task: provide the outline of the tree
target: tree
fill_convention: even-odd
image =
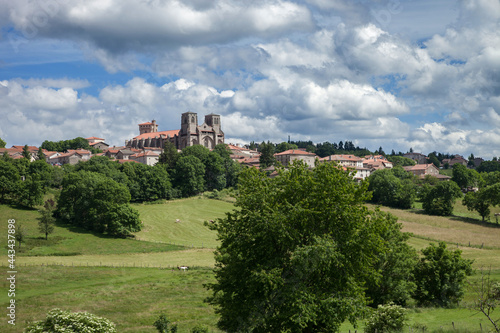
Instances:
[[[40,147],[38,150],[37,156],[37,160],[45,161],[46,159],[46,157],[44,153],[42,148]]]
[[[466,277],[472,274],[472,270],[471,265],[473,261],[461,258],[461,250],[449,251],[444,242],[440,242],[437,247],[433,242],[426,248],[422,250],[422,256],[415,268],[414,274],[417,287],[414,296],[415,300],[421,305],[434,305],[446,307],[456,303],[462,299],[464,292]]]
[[[435,186],[424,185],[421,190],[420,194],[423,208],[427,214],[433,215],[448,216],[453,213],[453,207],[455,200],[462,197],[462,192],[456,183],[452,181],[442,182]]]
[[[4,161],[5,160],[0,160],[0,203],[6,203],[8,199],[13,199],[20,185],[20,176],[18,171],[16,167],[12,163]]]
[[[5,148],[6,144],[6,143],[1,137],[0,139],[0,148]]]
[[[123,163],[120,168],[121,172],[125,174],[128,180],[127,184],[131,195],[131,201],[139,202],[159,200],[162,199],[169,199],[171,195],[172,186],[169,179],[169,174],[162,165],[151,166],[137,163]]]
[[[385,220],[384,228],[380,233],[385,245],[378,253],[374,264],[374,268],[378,273],[377,279],[367,281],[366,286],[366,294],[370,301],[371,306],[393,303],[404,306],[411,297],[416,287],[413,276],[413,270],[418,258],[417,253],[407,242],[410,237],[408,233],[401,233],[402,224],[398,223],[396,217],[386,213],[381,212],[377,210],[372,214],[378,214],[385,215],[382,220]]]
[[[416,162],[413,160],[409,158],[401,156],[393,155],[389,156],[387,156],[387,159],[391,162],[392,162],[394,166],[402,166],[400,167],[407,166],[412,166],[416,165]]]
[[[166,140],[164,144],[164,147],[162,152],[159,157],[158,163],[166,166],[166,170],[169,171],[174,170],[178,159],[179,158],[179,154],[176,147],[175,146],[170,140]]]
[[[463,200],[463,205],[467,206],[469,211],[477,211],[482,218],[483,223],[486,217],[490,216],[490,206],[493,205],[494,206],[500,204],[500,183],[498,183],[484,188],[482,188],[477,192],[468,192],[465,196]]]
[[[500,305],[500,283],[491,280],[491,269],[485,273],[481,268],[481,278],[479,282],[475,284],[471,284],[472,290],[474,294],[474,302],[470,306],[471,309],[480,312],[486,316],[486,317],[494,327],[495,332],[500,333],[500,328],[499,324],[500,318],[495,320],[493,317],[493,313],[496,308]]]
[[[186,197],[194,195],[204,191],[205,185],[205,167],[198,157],[190,155],[192,156],[181,156],[177,162],[175,172],[174,171],[175,187],[181,191],[182,196]]]
[[[19,249],[21,249],[21,244],[25,241],[26,237],[26,231],[23,226],[22,224],[18,224],[16,227],[15,239],[18,241]]]
[[[50,332],[52,333],[75,332],[116,333],[115,324],[107,319],[97,316],[87,312],[78,312],[74,313],[57,309],[53,309],[48,312],[45,320],[37,321],[32,323],[27,326],[24,332],[27,333],[37,333]]]
[[[260,144],[259,148],[260,154],[261,154],[259,159],[260,165],[261,168],[264,169],[275,164],[276,161],[274,155],[275,150],[274,146],[269,140],[266,144],[264,141]]]
[[[500,164],[497,160],[494,160],[490,161],[483,161],[476,170],[479,172],[489,172],[500,171]]]
[[[26,176],[25,180],[21,182],[18,188],[18,204],[23,206],[32,208],[37,205],[41,205],[43,202],[43,197],[46,193],[46,189],[43,183],[40,179],[40,175],[35,174]]]
[[[364,292],[366,282],[377,280],[380,275],[374,264],[387,247],[382,233],[395,221],[387,215],[369,211],[363,203],[370,197],[365,184],[357,184],[347,172],[331,163],[323,163],[310,171],[304,163],[295,162],[286,170],[279,168],[277,178],[268,178],[264,172],[252,168],[241,172],[236,209],[224,218],[207,223],[211,229],[217,231],[221,244],[216,251],[215,282],[207,285],[212,294],[208,299],[219,315],[218,328],[230,332],[248,331],[257,332],[337,332],[340,324],[348,319],[352,322],[366,309],[367,298]]]
[[[286,142],[282,142],[276,145],[276,147],[275,152],[278,153],[283,152],[287,150],[294,149],[298,149],[298,147],[297,145]]]
[[[430,153],[428,156],[428,162],[432,163],[433,164],[438,168],[440,167],[441,163],[437,156],[433,153]]]
[[[31,161],[31,153],[30,153],[28,145],[26,145],[23,147],[22,156],[29,161],[30,159]]]
[[[48,235],[52,233],[54,231],[54,227],[56,219],[54,218],[53,214],[56,207],[55,206],[55,202],[51,199],[47,200],[46,200],[44,205],[44,209],[40,211],[41,215],[39,218],[38,226],[41,233],[45,234],[45,239],[47,240],[48,239]]]
[[[475,170],[468,169],[468,168],[461,164],[458,163],[453,165],[453,172],[452,181],[456,182],[459,187],[464,189],[471,186],[478,186],[481,181],[481,178],[478,172]]]
[[[138,211],[128,205],[131,198],[130,194],[126,186],[118,183],[101,174],[87,171],[79,171],[66,175],[63,181],[63,188],[60,195],[57,208],[56,213],[63,221],[83,228],[101,233],[107,232],[110,235],[120,237],[130,236],[132,232],[140,231],[141,227]]]
[[[376,203],[393,207],[407,209],[412,207],[416,197],[416,186],[411,179],[412,175],[400,167],[397,167],[393,169],[386,169],[378,170],[368,177],[369,186],[369,190],[373,192],[372,201]]]

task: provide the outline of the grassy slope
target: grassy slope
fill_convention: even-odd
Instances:
[[[115,239],[103,237],[65,226],[56,226],[56,232],[48,238],[59,239],[57,243],[44,247],[36,246],[18,256],[19,272],[18,291],[18,322],[24,326],[24,320],[40,320],[50,308],[59,307],[70,310],[86,310],[106,317],[117,323],[120,332],[155,332],[150,325],[163,310],[171,319],[179,321],[179,332],[187,332],[196,323],[208,324],[214,331],[216,318],[211,308],[201,301],[208,295],[202,284],[213,279],[211,272],[205,269],[189,271],[185,276],[178,270],[145,268],[128,268],[115,266],[175,266],[180,265],[213,266],[212,252],[217,243],[214,234],[203,225],[203,221],[223,216],[225,212],[232,209],[232,205],[221,201],[193,198],[169,202],[162,205],[134,205],[140,212],[146,227],[137,236],[144,241]],[[429,240],[444,240],[452,244],[460,243],[465,257],[475,258],[475,268],[491,266],[495,270],[495,278],[500,279],[500,229],[493,225],[484,225],[470,218],[478,217],[457,203],[456,217],[448,218],[434,217],[407,211],[383,208],[398,216],[403,225],[403,230],[413,232],[419,237],[412,237],[410,243],[418,249],[428,246]],[[480,322],[487,327],[482,317],[464,309],[414,309],[410,314],[411,322],[425,323],[430,330],[451,327],[452,320],[458,328],[476,331]],[[0,232],[6,235],[7,219],[14,218],[28,229],[33,242],[44,243],[33,238],[39,237],[36,227],[37,212],[0,206]],[[61,263],[66,266],[113,265],[115,268],[95,267],[22,267],[29,264]],[[205,249],[176,250],[172,245],[157,242],[173,243],[198,247],[203,245]],[[0,332],[22,332],[20,325],[11,331],[4,321],[0,321]],[[3,292],[0,296],[1,307],[9,300]],[[485,243],[485,248],[468,247],[468,240],[475,246]],[[60,254],[82,253],[78,255],[54,256]],[[4,254],[0,259],[4,264],[8,263]],[[41,254],[53,254],[50,256],[33,256]],[[344,330],[349,330],[349,325],[343,325]],[[2,287],[6,288],[6,282],[2,281]]]

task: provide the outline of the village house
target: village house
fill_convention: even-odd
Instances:
[[[145,151],[143,152],[134,154],[129,156],[128,160],[134,161],[151,166],[153,166],[158,162],[159,158],[159,154],[155,152],[149,151]]]
[[[420,178],[424,178],[428,175],[433,176],[441,180],[447,180],[451,179],[451,177],[439,174],[439,170],[434,164],[430,163],[432,164],[419,164],[412,166],[404,166],[403,168],[407,171]]]
[[[451,167],[455,164],[459,163],[465,166],[467,166],[468,162],[468,160],[467,160],[460,155],[455,155],[453,158],[449,159],[443,159],[442,164],[443,165],[448,164],[450,168]]]
[[[309,167],[315,167],[315,162],[318,157],[316,154],[308,152],[304,150],[296,149],[291,149],[280,153],[274,154],[276,161],[280,163],[284,166],[287,166],[295,160],[301,160],[305,162]]]
[[[376,170],[388,168],[393,168],[393,164],[384,157],[386,156],[380,155],[368,155],[364,157],[363,161],[363,165],[364,167],[372,170],[372,172]]]
[[[345,155],[333,155],[325,157],[320,159],[321,162],[335,162],[343,167],[353,169],[353,178],[359,180],[363,180],[370,176],[372,170],[363,166],[363,158],[358,157],[354,155]]]
[[[100,138],[96,137],[90,137],[85,139],[89,142],[90,147],[102,150],[108,149],[109,148],[109,144],[105,143],[105,139]]]
[[[402,156],[411,159],[417,163],[418,164],[423,164],[427,163],[427,159],[428,157],[426,155],[419,153],[410,152],[405,154]]]

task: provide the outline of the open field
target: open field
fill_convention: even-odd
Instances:
[[[137,234],[137,239],[114,239],[65,225],[57,225],[54,233],[45,241],[37,231],[37,211],[16,209],[0,205],[0,233],[7,234],[7,220],[13,218],[27,229],[29,238],[27,244],[23,244],[23,252],[17,254],[16,260],[18,275],[16,298],[17,302],[17,326],[13,328],[4,320],[0,321],[0,332],[21,332],[27,320],[41,320],[48,310],[57,307],[73,311],[88,311],[108,318],[118,325],[118,332],[155,332],[152,324],[162,311],[172,320],[179,322],[179,333],[188,332],[196,324],[206,324],[213,332],[217,332],[215,325],[217,319],[212,308],[202,301],[209,294],[202,285],[214,279],[210,269],[214,265],[213,250],[218,243],[215,234],[203,225],[203,221],[221,217],[233,208],[233,204],[199,197],[149,205],[134,205],[140,212],[145,228]],[[402,224],[403,230],[414,234],[409,243],[417,249],[422,249],[432,241],[445,240],[450,248],[461,248],[464,257],[475,260],[474,268],[492,268],[495,280],[500,280],[500,229],[494,223],[482,224],[476,214],[457,203],[454,217],[449,218],[424,215],[417,209],[409,211],[386,208],[380,208],[396,215]],[[450,309],[410,308],[410,322],[425,324],[428,332],[441,329],[451,330],[454,326],[461,331],[478,332],[481,324],[485,330],[488,325],[483,317],[465,308]],[[7,258],[4,244],[0,253],[0,269],[6,271]],[[0,307],[5,307],[9,299],[4,291],[0,296]],[[187,265],[194,269],[184,272],[171,268],[180,265]],[[353,328],[347,323],[342,326],[343,333]],[[472,296],[469,292],[464,302],[470,301]],[[7,287],[6,281],[2,281],[2,290]]]

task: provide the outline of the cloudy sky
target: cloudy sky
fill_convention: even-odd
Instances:
[[[198,112],[200,121],[209,113],[221,113],[226,142],[243,143],[262,141],[311,140],[315,142],[350,140],[363,147],[406,152],[410,149],[427,154],[432,151],[480,156],[487,159],[500,155],[500,0],[490,0],[156,0],[0,0],[0,136],[10,145],[39,145],[45,140],[58,140],[94,136],[102,137],[112,145],[123,145],[124,141],[138,134],[138,123],[156,119],[161,130],[179,129],[181,113],[188,111]]]

